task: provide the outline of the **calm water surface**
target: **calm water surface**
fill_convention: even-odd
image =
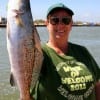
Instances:
[[[6,29],[4,28],[0,28],[0,100],[18,100],[18,95],[19,97],[18,90],[16,88],[12,88],[9,83],[10,71],[10,66],[7,52],[6,45]],[[100,67],[100,27],[73,27],[72,31],[71,32],[69,41],[79,44],[86,46],[90,52],[94,57]],[[42,44],[43,43],[47,42],[48,38],[48,33],[46,28],[44,27],[39,27],[37,28],[41,39]]]

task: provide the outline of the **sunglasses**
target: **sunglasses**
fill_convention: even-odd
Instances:
[[[50,22],[52,25],[56,25],[60,23],[65,25],[69,25],[72,20],[72,18],[68,17],[60,17],[62,18],[58,17],[50,17]]]

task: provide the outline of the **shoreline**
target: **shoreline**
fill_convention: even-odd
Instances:
[[[73,25],[71,26],[80,27],[85,27],[83,26],[92,27],[100,27],[100,25],[79,25],[75,24],[77,25]],[[5,28],[6,26],[6,24],[0,24],[0,28]],[[41,24],[43,25],[38,24],[40,25],[34,25],[37,27],[45,27],[46,25]]]
[[[0,28],[6,27],[6,24],[0,24]]]

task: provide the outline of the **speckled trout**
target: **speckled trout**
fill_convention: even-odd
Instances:
[[[10,62],[11,66],[11,76],[10,81],[11,85],[17,84],[20,94],[20,100],[31,100],[30,92],[30,88],[34,88],[34,86],[38,78],[40,72],[43,59],[43,55],[41,47],[41,45],[40,41],[39,36],[35,27],[33,24],[33,20],[31,10],[30,4],[30,0],[9,0],[8,4],[7,19],[7,48]]]

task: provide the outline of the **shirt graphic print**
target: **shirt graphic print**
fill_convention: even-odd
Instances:
[[[59,74],[61,78],[61,82],[62,84],[58,87],[57,91],[58,90],[60,94],[67,98],[69,99],[67,100],[83,100],[87,98],[88,98],[88,96],[92,94],[94,87],[94,83],[93,85],[94,80],[92,75],[91,73],[83,63],[77,61],[72,57],[73,58],[66,61],[67,62],[62,62],[58,63],[56,67],[57,71]]]

